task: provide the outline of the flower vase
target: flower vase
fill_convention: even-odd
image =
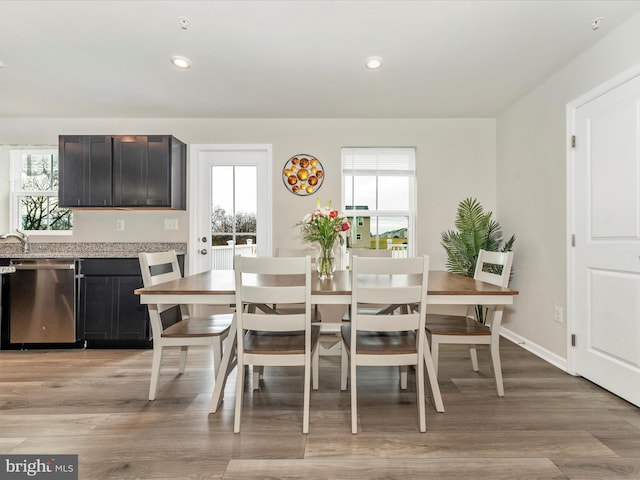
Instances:
[[[336,269],[336,260],[334,256],[331,248],[321,248],[318,256],[316,266],[319,276],[320,280],[333,279],[333,274]]]

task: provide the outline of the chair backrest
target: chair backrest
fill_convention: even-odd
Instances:
[[[312,248],[281,248],[277,247],[276,250],[276,257],[300,257],[311,256],[311,263],[312,267],[315,267],[317,260],[317,252]]]
[[[389,258],[393,257],[392,256],[392,250],[388,249],[378,249],[356,248],[352,248],[348,251],[351,259],[353,256],[366,257]]]
[[[176,252],[173,250],[168,251],[149,253],[143,252],[139,253],[139,260],[144,287],[147,287],[174,280],[180,279],[182,276],[180,269]],[[172,304],[158,304],[149,306],[149,314],[152,330],[153,338],[159,338],[164,328],[189,315],[185,306]]]
[[[352,333],[356,330],[375,331],[403,331],[411,330],[422,332],[424,328],[428,282],[429,256],[410,258],[375,258],[354,256],[352,267]],[[392,315],[380,315],[373,313],[362,313],[358,307],[364,307],[368,304],[414,305],[414,308],[401,309]]]
[[[349,268],[352,268],[354,256],[363,257],[392,258],[392,250],[384,249],[378,249],[356,248],[352,248],[348,250],[349,260]]]
[[[309,335],[311,323],[311,258],[307,256],[278,258],[272,257],[236,257],[235,267],[236,307],[238,338],[240,344],[244,330],[265,331],[265,332],[306,331]],[[280,305],[295,304],[304,304],[304,313],[282,314],[263,312],[253,312],[250,305],[276,304]]]
[[[513,259],[513,252],[496,252],[480,250],[477,261],[474,275],[474,279],[489,283],[503,287],[508,287]]]
[[[283,248],[277,247],[275,257],[298,257],[311,256],[313,260],[313,257],[316,252],[311,248]]]
[[[175,250],[163,252],[149,253],[143,252],[139,253],[139,259],[144,286],[147,287],[173,280],[181,278],[181,274],[177,256]]]

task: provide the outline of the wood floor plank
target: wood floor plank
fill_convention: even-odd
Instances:
[[[604,458],[597,457],[593,458],[573,458],[553,459],[554,464],[571,480],[599,480],[603,479],[614,480],[636,480],[640,478],[640,458]]]
[[[572,457],[585,456],[614,457],[615,453],[587,432],[581,431],[554,431],[552,438],[547,432],[516,432],[495,430],[482,432],[446,433],[434,433],[414,434],[407,432],[382,434],[365,432],[352,437],[351,441],[345,440],[343,435],[309,435],[305,457],[325,457],[332,456],[345,457],[372,456],[382,458],[391,458],[405,455],[414,458],[442,457],[461,458],[493,456],[502,457],[550,457],[554,455]]]
[[[567,478],[554,464],[547,459],[518,458],[514,459],[465,459],[455,462],[439,459],[410,459],[406,458],[384,459],[368,458],[366,462],[355,460],[343,460],[338,465],[335,461],[324,459],[311,459],[283,461],[232,460],[223,477],[224,480],[247,480],[271,478],[284,479],[343,480],[369,479],[408,480],[457,480],[471,478],[478,480],[511,480],[515,479],[530,480],[558,480]]]

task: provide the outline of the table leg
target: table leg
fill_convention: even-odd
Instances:
[[[237,332],[237,326],[235,316],[230,327],[225,346],[221,363],[217,375],[212,396],[209,407],[209,413],[216,413],[217,410],[222,400],[227,378],[236,363],[233,360],[236,352]]]
[[[426,366],[426,370],[429,380],[429,385],[430,383],[432,397],[434,401],[437,412],[445,412],[437,377],[434,366],[430,348],[429,343],[425,341],[424,355],[424,359]]]

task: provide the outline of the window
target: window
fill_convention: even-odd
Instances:
[[[212,269],[233,268],[233,259],[234,255],[255,256],[256,252],[257,228],[257,167],[252,165],[225,165],[211,167],[211,239]]]
[[[12,229],[17,229],[31,233],[40,232],[49,234],[56,233],[69,233],[72,228],[72,212],[68,209],[58,208],[58,154],[57,149],[26,149],[10,151],[12,187],[10,220]]]
[[[392,249],[395,256],[414,255],[415,195],[415,148],[344,148],[342,151],[343,211],[349,217],[352,225],[347,242],[347,248]]]

